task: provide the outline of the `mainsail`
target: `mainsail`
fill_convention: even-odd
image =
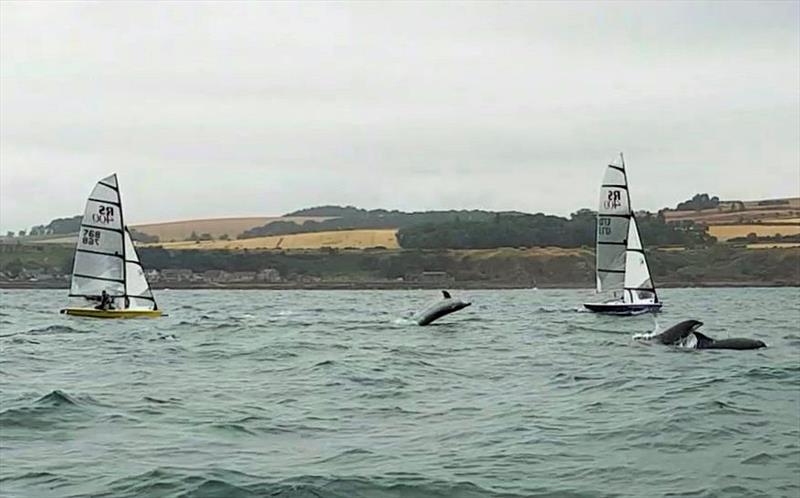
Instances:
[[[630,200],[624,163],[624,159],[620,153],[619,161],[608,165],[603,180],[597,219],[596,272],[597,292],[610,291],[622,291],[624,286],[626,263],[626,245],[631,217]]]
[[[70,297],[96,300],[104,290],[114,299],[114,308],[119,309],[154,310],[158,308],[146,280],[128,230],[124,224],[121,199],[116,175],[112,175],[99,181],[95,186],[87,202],[77,241],[70,293]]]

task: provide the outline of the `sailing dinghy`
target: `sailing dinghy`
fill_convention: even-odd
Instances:
[[[161,315],[142,268],[129,231],[124,222],[120,192],[116,173],[99,181],[95,186],[87,202],[78,237],[69,296],[73,305],[60,311],[69,315],[99,318],[124,318],[157,317]],[[105,291],[107,295],[104,303],[102,295]]]
[[[660,310],[662,304],[659,300],[652,279],[636,221],[631,208],[624,159],[621,153],[618,160],[607,167],[601,188],[600,204],[597,217],[596,276],[597,293],[613,294],[611,299],[601,302],[583,304],[588,309],[595,312],[628,315]]]

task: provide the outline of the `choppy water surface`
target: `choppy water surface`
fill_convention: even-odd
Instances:
[[[770,348],[756,351],[691,351],[633,343],[630,335],[655,329],[653,316],[605,317],[576,311],[589,291],[454,291],[476,304],[429,327],[418,327],[402,317],[438,297],[434,291],[161,291],[156,295],[169,316],[158,320],[105,321],[61,316],[55,311],[64,299],[62,291],[2,291],[0,314],[0,495],[9,497],[126,496],[474,497],[493,496],[798,496],[800,489],[800,289],[665,289],[666,310],[657,318],[661,328],[688,317],[705,321],[704,332],[713,337],[744,335],[765,340]]]

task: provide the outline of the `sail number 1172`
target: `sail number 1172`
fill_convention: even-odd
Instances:
[[[611,235],[611,219],[607,217],[598,217],[598,235]]]

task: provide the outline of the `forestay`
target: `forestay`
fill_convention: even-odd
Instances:
[[[621,291],[624,287],[626,263],[626,244],[631,216],[630,201],[623,157],[620,153],[619,161],[608,165],[603,179],[597,219],[596,273],[597,283],[597,292],[610,291]]]
[[[95,186],[87,202],[78,237],[74,262],[70,293],[70,297],[83,298],[83,302],[96,300],[104,290],[114,299],[114,308],[119,309],[157,309],[155,301],[145,278],[129,233],[124,224],[121,200],[116,175],[112,175],[99,181]]]

